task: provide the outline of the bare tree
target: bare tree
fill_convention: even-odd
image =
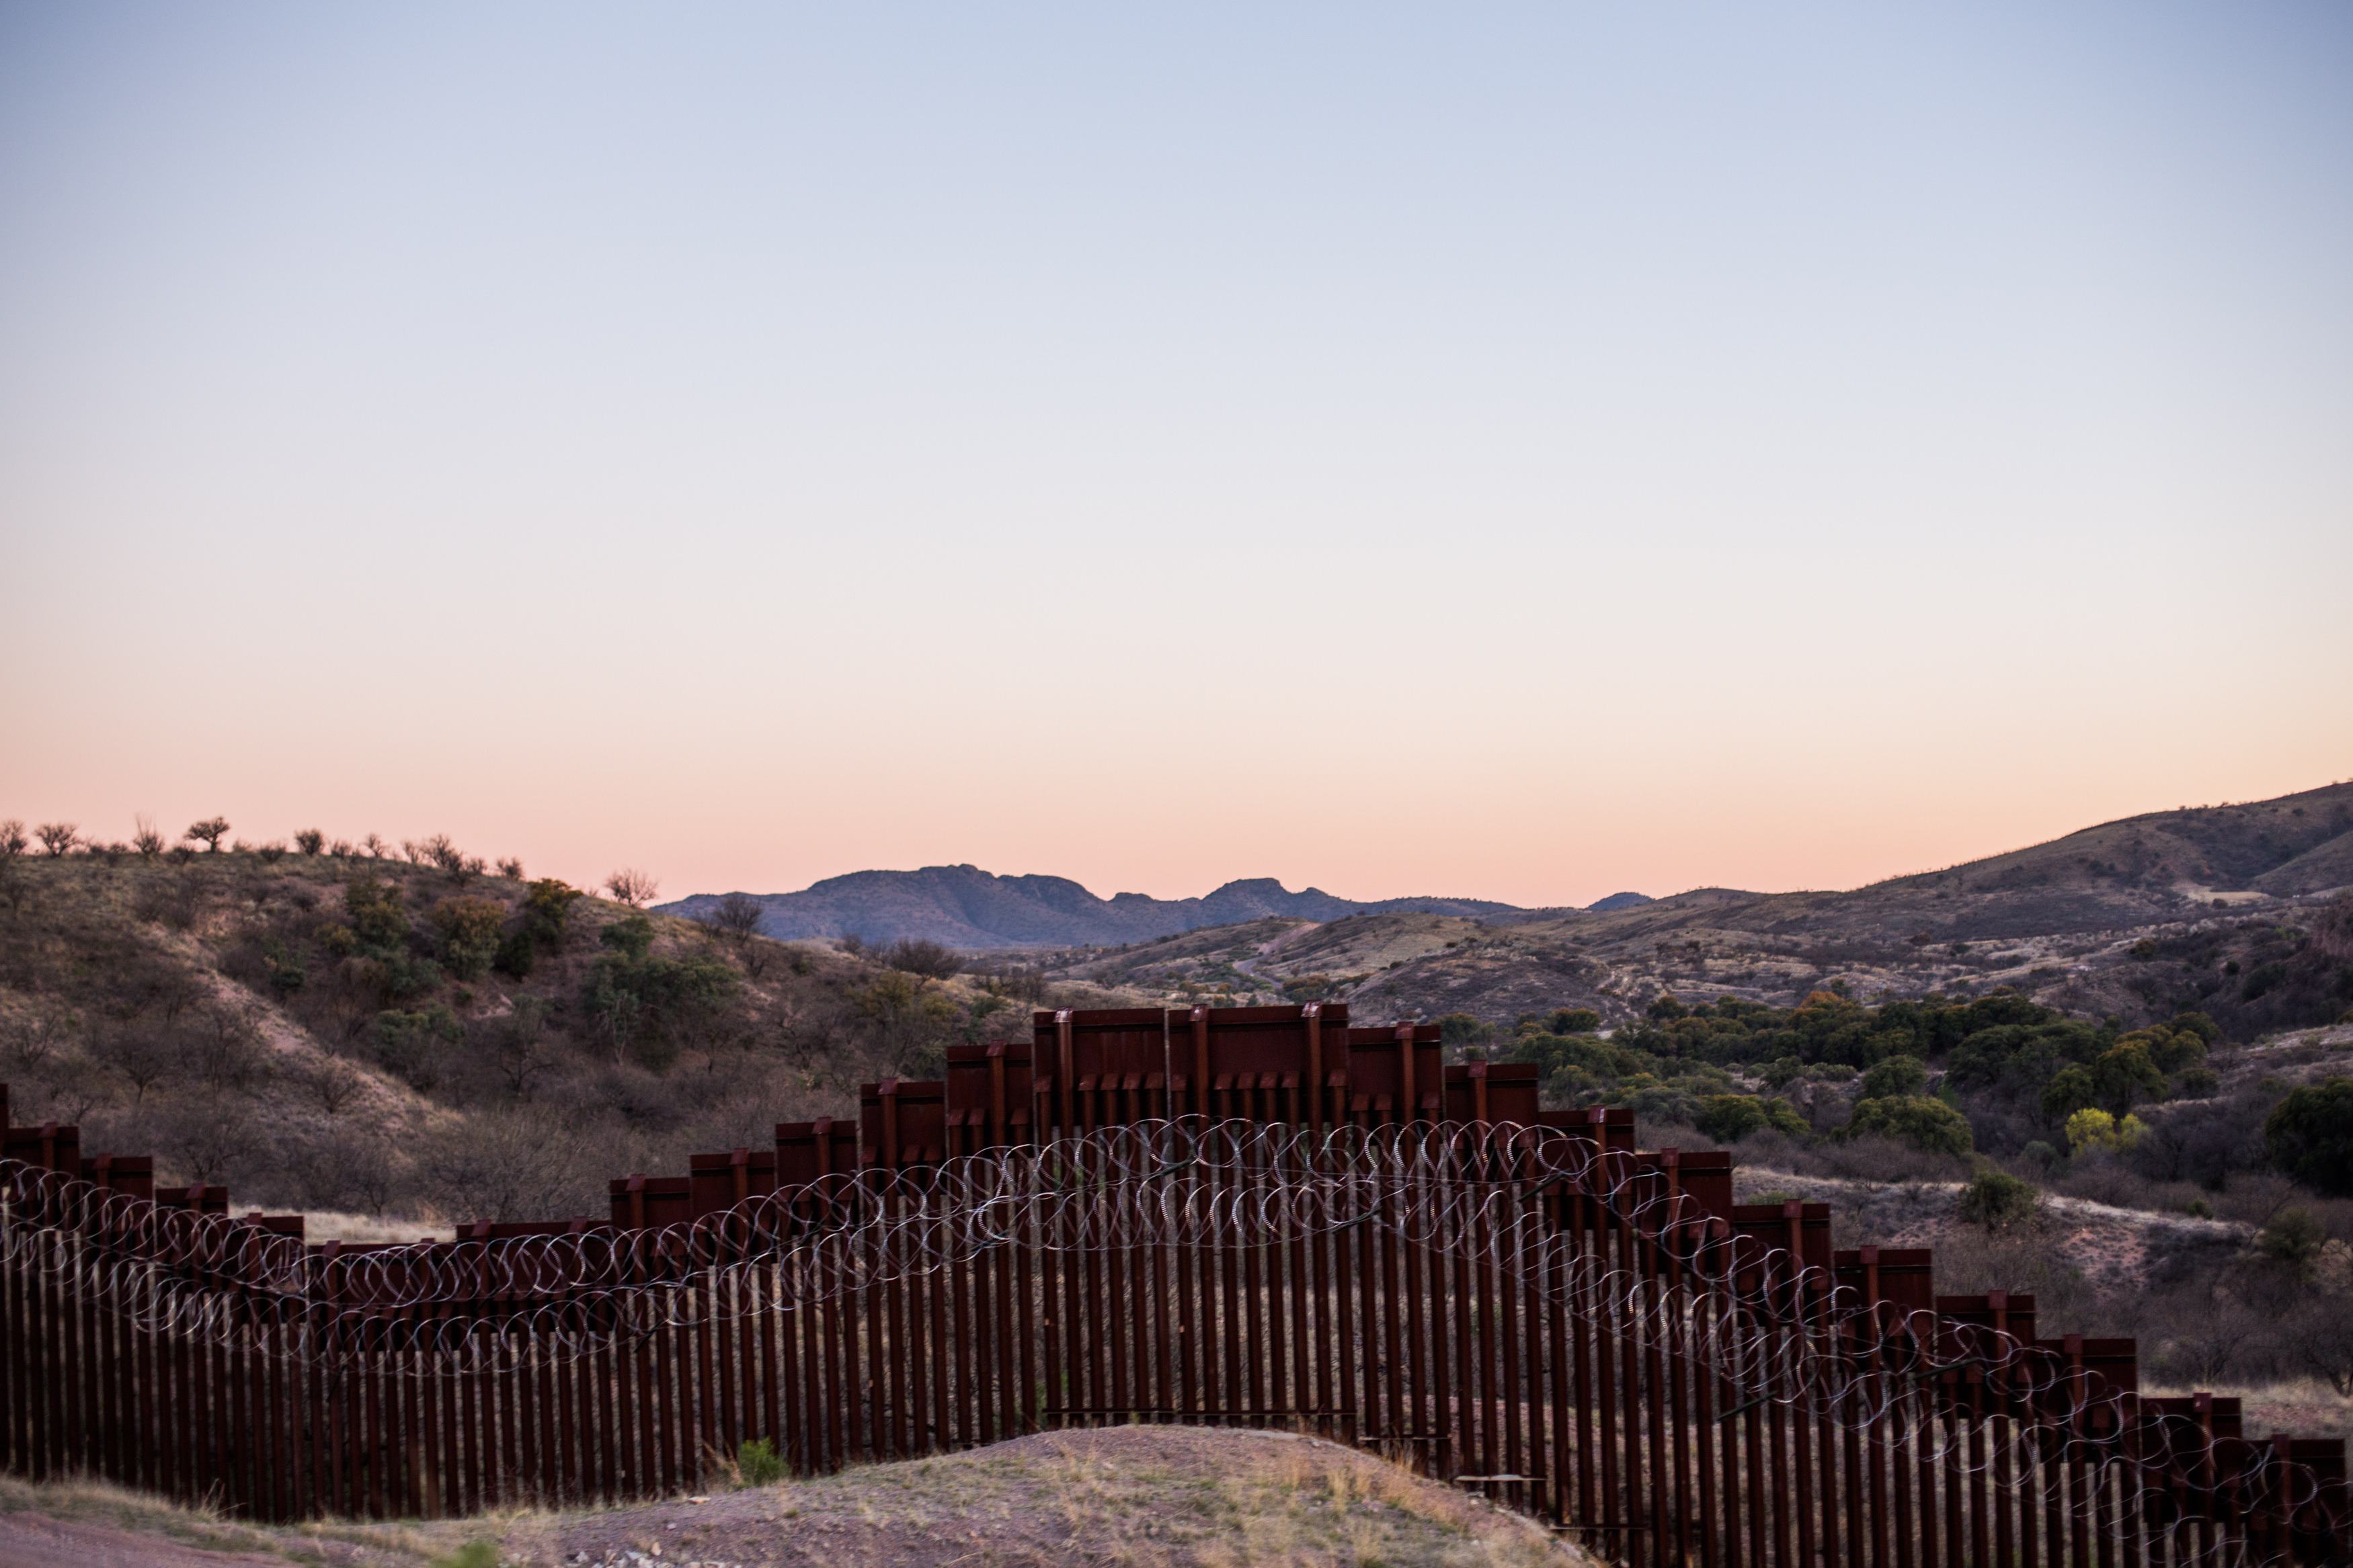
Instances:
[[[36,832],[46,852],[52,858],[61,858],[72,848],[78,840],[78,825],[73,823],[51,823],[38,826]]]
[[[313,827],[299,831],[295,836],[295,845],[305,857],[315,857],[322,853],[326,841],[325,837],[320,829]]]
[[[517,997],[512,1014],[500,1025],[491,1043],[494,1063],[502,1080],[518,1101],[529,1101],[538,1080],[558,1065],[558,1058],[544,1033],[546,1004],[534,996]]]
[[[218,852],[221,839],[229,833],[232,825],[223,816],[216,816],[193,823],[183,836],[186,841],[205,843],[207,852]]]
[[[136,830],[132,843],[135,850],[143,859],[153,860],[164,852],[167,844],[151,817],[142,814],[135,818]]]
[[[501,877],[513,880],[520,881],[523,879],[524,867],[519,858],[502,858],[496,862],[496,868]]]
[[[633,908],[641,908],[655,897],[659,889],[658,880],[649,873],[631,868],[623,868],[615,871],[607,879],[605,886],[616,900]]]
[[[339,1058],[323,1055],[299,1067],[292,1076],[300,1086],[329,1117],[339,1115],[355,1100],[364,1087],[364,1079],[355,1068]]]
[[[384,839],[377,834],[371,832],[361,842],[360,847],[371,858],[379,860],[387,858],[389,847]]]
[[[882,953],[882,962],[889,967],[927,978],[945,980],[960,972],[964,965],[960,956],[945,945],[927,939],[902,938]]]
[[[764,973],[772,952],[759,942],[759,931],[765,911],[759,900],[740,892],[730,893],[706,910],[701,921],[717,940],[733,947],[748,975],[756,981]]]
[[[170,1076],[179,1060],[169,1041],[156,1031],[142,1028],[124,1030],[99,1041],[96,1054],[101,1064],[118,1073],[133,1089],[133,1106],[142,1103],[145,1092]]]
[[[0,822],[0,859],[13,859],[23,854],[28,845],[24,825],[21,820],[10,818]]]

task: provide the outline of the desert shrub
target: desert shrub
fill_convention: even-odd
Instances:
[[[1863,1076],[1860,1098],[1866,1100],[1922,1095],[1926,1089],[1926,1070],[1924,1063],[1910,1055],[1894,1055],[1875,1063]]]
[[[375,1052],[379,1064],[419,1092],[431,1093],[449,1079],[465,1032],[447,1008],[436,1007],[418,1011],[386,1010],[377,1015],[373,1025]]]
[[[564,1115],[548,1108],[521,1107],[479,1113],[465,1123],[439,1130],[420,1141],[417,1152],[417,1176],[428,1199],[452,1220],[517,1220],[604,1211],[602,1152]]]
[[[2076,1113],[2096,1104],[2098,1097],[2097,1086],[2090,1071],[2080,1064],[2065,1068],[2054,1075],[2042,1092],[2040,1103],[2045,1121],[2055,1125],[2063,1125]]]
[[[589,1015],[617,1052],[633,1050],[647,1066],[662,1067],[673,1059],[684,1037],[711,1023],[736,995],[741,982],[734,969],[710,958],[668,959],[651,955],[653,934],[650,921],[638,914],[606,926],[598,936],[605,950],[591,969],[585,999]]]
[[[301,830],[294,835],[295,847],[304,857],[316,857],[322,853],[326,844],[326,837],[321,830],[312,827]]]
[[[2078,1156],[2092,1149],[2121,1153],[2132,1150],[2147,1132],[2146,1125],[2137,1117],[2127,1114],[2120,1119],[2104,1110],[2089,1108],[2073,1112],[2063,1124],[2071,1152]]]
[[[499,858],[494,864],[500,876],[510,880],[520,881],[523,879],[523,864],[519,858],[511,857]]]
[[[344,896],[346,920],[359,945],[367,949],[405,951],[411,931],[402,890],[396,884],[364,878],[347,886]]]
[[[1702,1098],[1695,1123],[1697,1131],[1715,1142],[1730,1143],[1768,1128],[1792,1139],[1804,1139],[1810,1130],[1806,1122],[1784,1100],[1739,1095],[1717,1095]]]
[[[2046,1142],[2036,1140],[2027,1143],[2020,1152],[2020,1158],[2046,1171],[2060,1158],[2057,1150]]]
[[[604,927],[598,933],[599,944],[608,952],[632,963],[644,961],[650,952],[654,939],[654,932],[650,921],[643,915],[631,915]]]
[[[2258,1234],[2257,1247],[2264,1256],[2301,1277],[2308,1278],[2315,1269],[2328,1238],[2326,1226],[2306,1205],[2295,1205],[2282,1208]]]
[[[1980,1170],[1962,1190],[1957,1202],[1957,1215],[1962,1221],[1997,1233],[2031,1221],[2039,1209],[2040,1193],[2032,1184],[1989,1167]]]
[[[2096,1101],[2120,1116],[2139,1100],[2163,1097],[2168,1086],[2167,1073],[2158,1067],[2145,1045],[2128,1040],[2118,1043],[2096,1058],[2089,1069]]]
[[[506,933],[500,939],[492,955],[491,966],[500,973],[517,979],[526,978],[534,967],[538,950],[527,931],[519,929]]]
[[[1893,1096],[1860,1101],[1841,1136],[1849,1138],[1871,1132],[1894,1139],[1918,1151],[1959,1156],[1968,1154],[1973,1147],[1973,1137],[1967,1118],[1950,1105],[1925,1096]]]
[[[182,837],[190,843],[202,842],[208,852],[218,852],[221,839],[230,831],[231,825],[225,817],[217,816],[193,823]]]
[[[927,978],[945,980],[962,971],[963,962],[955,951],[939,942],[922,939],[902,939],[892,944],[881,955],[884,965]]]
[[[2156,1181],[2190,1181],[2211,1188],[2220,1186],[2230,1172],[2257,1169],[2268,1163],[2262,1124],[2274,1105],[2269,1096],[2248,1091],[2218,1102],[2170,1106],[2150,1114],[2145,1131],[2128,1154],[2135,1167]]]
[[[1451,1053],[1484,1048],[1492,1042],[1496,1033],[1495,1026],[1468,1013],[1457,1012],[1445,1016],[1438,1020],[1440,1027],[1442,1046]]]
[[[566,940],[571,908],[584,894],[557,879],[542,879],[532,883],[525,896],[522,907],[524,928],[543,952],[559,951]]]
[[[765,1438],[744,1440],[738,1450],[734,1466],[745,1488],[758,1488],[775,1485],[782,1480],[786,1473],[786,1466],[771,1440]]]
[[[2353,1079],[2334,1076],[2320,1085],[2298,1088],[2283,1098],[2263,1123],[2264,1148],[2274,1166],[2330,1195],[2353,1194]]]
[[[464,982],[480,978],[499,950],[501,926],[506,919],[506,907],[496,900],[461,896],[441,900],[430,912],[429,920],[439,933],[441,955],[450,973]]]

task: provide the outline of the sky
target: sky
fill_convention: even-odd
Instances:
[[[1256,875],[1362,899],[1424,894],[1579,904],[1618,889],[1841,888],[2011,848],[2134,812],[2273,795],[2353,774],[2353,12],[2316,4],[1187,5],[32,5],[0,2],[0,813],[111,838],[222,813],[242,838],[433,835],[586,885],[633,865],[664,892],[790,889],[845,871],[955,862],[1176,898]]]

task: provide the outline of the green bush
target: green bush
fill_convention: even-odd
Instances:
[[[363,948],[405,951],[410,932],[409,921],[403,904],[403,890],[396,885],[364,878],[352,883],[345,890],[345,904],[349,925]]]
[[[644,961],[650,952],[654,936],[650,921],[643,914],[633,914],[604,927],[598,933],[599,945],[632,964]]]
[[[1910,1055],[1898,1055],[1885,1058],[1872,1067],[1863,1076],[1862,1098],[1866,1100],[1922,1095],[1926,1089],[1926,1070],[1924,1063]]]
[[[2265,1120],[2263,1130],[2267,1155],[2278,1169],[2333,1196],[2353,1195],[2353,1079],[2332,1077],[2321,1085],[2298,1088],[2284,1097]]]
[[[509,933],[501,940],[491,960],[492,967],[500,973],[517,979],[527,978],[534,965],[537,954],[536,946],[527,931],[518,930]]]
[[[770,1439],[756,1438],[743,1442],[738,1452],[736,1463],[743,1485],[753,1488],[772,1486],[782,1480],[786,1473],[786,1465]]]
[[[1702,1098],[1694,1125],[1703,1134],[1718,1142],[1731,1143],[1756,1131],[1771,1129],[1793,1137],[1804,1137],[1810,1130],[1805,1121],[1785,1100],[1740,1095],[1717,1095]]]
[[[2121,1117],[2137,1100],[2161,1098],[2168,1086],[2167,1075],[2153,1059],[2150,1050],[2142,1043],[2128,1037],[2096,1057],[2089,1070],[2097,1102]]]
[[[2040,1192],[2032,1184],[1989,1167],[1980,1170],[1963,1189],[1958,1201],[1957,1214],[1962,1221],[1998,1233],[2032,1220],[2039,1205]]]
[[[522,906],[523,929],[539,952],[558,952],[566,941],[571,906],[585,895],[559,879],[544,879],[532,882]]]
[[[2054,1125],[2063,1125],[2073,1115],[2094,1105],[2098,1097],[2096,1085],[2091,1072],[2082,1066],[2071,1066],[2061,1071],[2051,1079],[2042,1097],[2041,1106],[2045,1121]]]
[[[429,919],[441,936],[441,954],[449,971],[461,981],[478,980],[490,965],[500,946],[501,928],[506,917],[505,905],[494,900],[463,896],[443,899],[431,910]]]
[[[462,1027],[446,1008],[438,1006],[413,1013],[391,1008],[378,1014],[372,1025],[378,1064],[421,1093],[431,1091],[444,1082],[463,1037]]]
[[[1920,1096],[1900,1096],[1862,1100],[1841,1134],[1847,1139],[1871,1133],[1890,1137],[1921,1152],[1956,1155],[1968,1155],[1974,1146],[1968,1121],[1957,1110],[1936,1100]]]
[[[2328,1238],[2325,1224],[2307,1208],[2301,1205],[2289,1205],[2277,1212],[2258,1235],[2257,1245],[2266,1256],[2303,1276],[2309,1276],[2317,1263]]]

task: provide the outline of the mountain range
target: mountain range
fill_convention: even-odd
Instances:
[[[1324,921],[1358,914],[1419,912],[1471,919],[1521,918],[1535,912],[1493,900],[1440,897],[1351,900],[1312,888],[1293,893],[1271,877],[1229,881],[1204,897],[1167,900],[1125,891],[1104,900],[1071,879],[1041,875],[1000,876],[966,864],[907,870],[868,870],[828,879],[797,892],[750,895],[763,905],[762,933],[781,940],[857,935],[875,943],[911,939],[935,941],[958,949],[1110,946],[1275,916]],[[729,894],[696,894],[659,907],[659,912],[695,919]],[[1648,902],[1641,893],[1620,892],[1589,906],[1597,912]]]

